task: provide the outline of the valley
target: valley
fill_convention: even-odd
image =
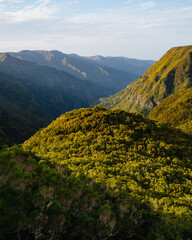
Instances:
[[[192,100],[192,46],[172,47],[158,62],[120,57],[104,57],[99,55],[85,58],[75,54],[67,54],[57,51],[37,51],[25,50],[18,52],[8,52],[0,54],[0,240],[41,240],[45,239],[60,240],[155,240],[190,240],[192,235]]]

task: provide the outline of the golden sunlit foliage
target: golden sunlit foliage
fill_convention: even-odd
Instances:
[[[145,234],[145,239],[157,238],[161,236],[165,239],[174,239],[178,236],[182,239],[188,239],[191,235],[191,219],[192,213],[191,208],[192,190],[192,150],[191,137],[178,130],[172,129],[162,124],[157,124],[139,114],[133,114],[127,113],[121,110],[107,110],[101,106],[97,106],[92,109],[81,109],[66,113],[50,124],[47,128],[40,131],[23,144],[24,149],[33,153],[40,157],[42,163],[49,162],[58,166],[69,169],[76,177],[83,176],[95,184],[99,184],[105,193],[109,196],[109,202],[108,213],[104,217],[100,216],[103,222],[111,227],[112,234],[114,229],[118,229],[118,233],[114,239],[142,239],[137,237],[127,238],[123,238],[122,232],[125,231],[118,224],[118,216],[122,216],[124,226],[129,223],[124,219],[125,215],[129,219],[130,210],[134,205],[135,210],[140,216],[135,228],[140,228],[140,222],[145,221],[139,209],[141,203],[148,205],[150,210],[142,210],[154,215],[159,214],[161,220],[153,221],[156,225],[151,227]],[[113,209],[112,198],[117,209]],[[128,206],[126,202],[129,198]]]
[[[171,94],[175,93],[181,90],[186,89],[192,86],[192,70],[191,66],[192,62],[192,46],[185,46],[183,47],[176,47],[171,49],[157,62],[148,70],[146,71],[144,75],[137,80],[128,85],[127,87],[113,96],[108,98],[104,98],[100,101],[102,105],[108,108],[120,108],[127,111],[138,112],[142,113],[146,115],[156,106],[160,103],[167,97]]]
[[[172,95],[167,98],[160,104],[151,111],[148,117],[153,120],[157,120],[162,122],[167,123],[171,126],[180,129],[185,132],[188,133],[192,134],[192,88],[189,88],[189,89],[177,92],[177,93]]]

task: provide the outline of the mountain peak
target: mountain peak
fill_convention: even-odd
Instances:
[[[145,72],[144,76],[129,84],[127,88],[123,90],[111,97],[105,99],[101,99],[101,103],[105,106],[111,108],[120,108],[127,111],[136,111],[144,114],[148,114],[154,107],[160,103],[167,97],[171,94],[183,89],[186,89],[192,86],[192,44],[191,46],[177,47],[172,48],[157,62],[150,68]]]
[[[0,55],[0,62],[4,62],[8,57],[11,57],[9,53],[4,53]]]

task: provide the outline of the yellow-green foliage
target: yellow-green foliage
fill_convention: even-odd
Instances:
[[[74,110],[63,115],[53,122],[46,128],[40,131],[23,144],[24,149],[32,152],[41,158],[42,163],[48,161],[54,164],[68,168],[77,176],[83,175],[94,183],[100,184],[105,190],[103,191],[111,197],[118,198],[120,202],[115,204],[120,215],[126,216],[129,222],[130,206],[126,205],[127,198],[131,198],[131,204],[135,206],[141,202],[148,204],[153,211],[163,216],[161,224],[151,227],[152,233],[146,232],[144,239],[175,239],[179,236],[181,240],[191,237],[192,215],[191,207],[192,191],[192,150],[191,137],[178,130],[173,130],[165,125],[157,124],[139,114],[132,114],[119,110],[107,110],[101,107],[97,106],[91,109]],[[112,229],[118,229],[118,222],[115,216],[108,210],[103,211],[108,211],[103,218],[101,215],[102,221],[107,222]],[[113,239],[141,239],[141,237],[123,238],[117,237]],[[140,222],[144,221],[144,216],[140,216]],[[138,222],[138,228],[139,230],[140,223]],[[127,224],[125,219],[123,224]]]
[[[170,124],[170,126],[179,128],[180,129],[187,133],[188,133],[192,134],[192,88],[188,88],[190,89],[180,91],[172,95],[167,98],[160,104],[151,111],[148,117],[151,119],[160,121],[166,123]]]
[[[127,88],[112,96],[108,98],[101,99],[101,104],[108,108],[120,108],[127,111],[134,111],[143,113],[147,115],[149,111],[153,109],[157,105],[162,102],[165,98],[171,94],[184,89],[188,88],[192,86],[192,70],[191,66],[192,62],[192,46],[186,46],[184,47],[176,47],[171,49],[157,62],[148,70],[146,72],[143,77],[142,77],[128,85]]]

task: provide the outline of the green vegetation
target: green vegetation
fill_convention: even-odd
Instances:
[[[0,151],[0,239],[12,240],[39,239],[102,239],[108,236],[115,223],[115,216],[109,204],[109,200],[98,184],[92,183],[83,176],[76,177],[70,170],[65,167],[58,166],[47,163],[42,163],[33,155],[23,151],[21,147],[16,146],[7,151]]]
[[[142,113],[146,115],[156,106],[160,103],[167,97],[171,94],[175,93],[181,90],[186,89],[192,86],[192,46],[186,46],[184,47],[176,47],[171,49],[156,63],[148,70],[146,72],[143,77],[142,77],[128,85],[127,88],[121,91],[113,96],[106,98],[100,99],[100,103],[104,106],[108,108],[120,108],[127,111],[134,111]]]
[[[133,111],[139,111],[146,114],[159,103],[147,118],[138,113],[129,113],[119,109],[109,110],[101,106],[70,111],[62,115],[54,121],[46,128],[40,130],[21,145],[10,148],[6,146],[25,139],[36,130],[62,111],[85,104],[85,106],[95,99],[98,93],[91,83],[76,78],[48,67],[42,67],[16,59],[7,54],[0,55],[0,69],[15,76],[15,78],[0,72],[0,239],[5,240],[47,239],[60,240],[98,240],[102,239],[111,240],[190,240],[192,235],[192,127],[192,77],[191,67],[192,51],[192,46],[177,48],[173,48],[157,63],[148,70],[143,77],[136,81],[107,101],[103,100],[108,107],[117,106]],[[47,55],[49,62],[52,55]]]
[[[80,218],[81,225],[76,233],[79,239],[190,239],[192,235],[192,211],[191,207],[192,189],[192,138],[179,130],[175,130],[164,125],[145,118],[139,114],[132,114],[119,110],[108,110],[97,106],[92,109],[81,109],[66,113],[50,124],[47,128],[40,131],[22,145],[26,151],[32,152],[41,159],[40,164],[54,166],[62,174],[65,168],[69,175],[82,180],[80,186],[88,186],[93,190],[88,197],[84,194],[85,200],[78,202],[85,210],[71,225],[75,230]],[[95,206],[90,213],[90,197],[96,193],[102,195]],[[79,207],[72,204],[70,208],[74,214]],[[64,197],[60,208],[68,206]],[[83,226],[91,225],[87,233],[85,233]],[[59,232],[61,234],[65,233],[67,228],[63,227]],[[95,197],[91,200],[96,204]]]
[[[180,91],[168,97],[160,104],[151,111],[148,117],[151,119],[160,121],[166,123],[167,123],[171,126],[180,129],[185,132],[188,133],[192,134],[192,88],[188,88],[190,89]]]

